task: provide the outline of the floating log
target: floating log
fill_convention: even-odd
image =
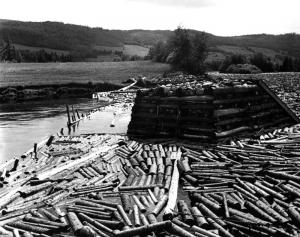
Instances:
[[[118,237],[124,237],[137,235],[144,234],[149,234],[152,232],[167,230],[171,228],[172,224],[170,221],[162,221],[164,222],[160,222],[143,226],[130,229],[126,230],[118,231],[114,231],[114,235]]]
[[[179,173],[177,165],[178,160],[175,160],[174,163],[173,169],[172,178],[170,186],[169,195],[167,204],[165,208],[164,217],[165,219],[169,219],[172,216],[176,205],[178,188],[179,180]]]
[[[82,223],[80,221],[77,216],[74,212],[68,212],[67,214],[69,222],[71,226],[74,233],[77,234],[78,234],[83,227]]]
[[[151,213],[155,215],[156,217],[159,214],[167,203],[168,199],[168,196],[167,195],[163,195],[163,196],[160,201],[159,201],[155,207],[152,211]]]
[[[92,218],[82,213],[79,213],[78,215],[80,219],[81,219],[91,224],[97,228],[97,229],[107,232],[112,233],[113,231],[113,230],[97,221],[92,219]]]

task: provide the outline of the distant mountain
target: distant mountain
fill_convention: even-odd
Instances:
[[[8,20],[0,20],[0,42],[3,40],[9,40],[18,47],[22,49],[33,50],[34,47],[68,52],[83,52],[98,49],[111,49],[124,51],[127,45],[136,45],[135,50],[129,50],[130,53],[136,53],[140,56],[147,53],[147,48],[159,41],[166,41],[173,32],[168,30],[109,30],[101,28],[95,28],[58,22],[27,22]],[[209,60],[222,60],[225,56],[238,53],[248,56],[260,51],[273,60],[281,60],[285,56],[300,57],[300,35],[291,33],[292,34],[275,35],[263,34],[226,37],[217,36],[207,33],[209,49]],[[138,48],[143,51],[137,52]]]

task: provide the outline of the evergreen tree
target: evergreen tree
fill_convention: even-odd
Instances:
[[[294,71],[294,67],[292,58],[289,57],[285,57],[282,64],[281,69],[281,71],[286,72]]]
[[[262,70],[264,72],[273,72],[275,67],[269,58],[268,58],[261,53],[256,53],[250,60],[251,64],[255,65],[256,66]]]

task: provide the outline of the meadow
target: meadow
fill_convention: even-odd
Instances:
[[[137,45],[124,45],[124,51],[122,52],[126,55],[133,56],[137,55],[135,56],[143,57],[147,56],[149,52],[149,48],[144,47]]]
[[[99,83],[103,82],[119,84],[131,77],[143,76],[150,77],[164,72],[170,69],[169,64],[150,62],[152,61],[127,61],[123,62],[83,62],[61,63],[0,63],[0,87],[15,86],[47,85],[57,85],[75,82],[76,83],[86,83],[90,82],[95,83]]]

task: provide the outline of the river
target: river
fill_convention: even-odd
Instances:
[[[66,108],[66,104],[73,105],[79,112],[84,114],[92,109],[101,107],[107,105],[107,103],[99,102],[87,98],[75,99],[65,99],[41,101],[29,101],[18,103],[4,104],[0,104],[0,162],[6,161],[14,157],[18,157],[28,150],[33,147],[34,143],[37,143],[53,134],[55,134],[64,128],[64,134],[68,135],[68,130],[66,126],[67,122]],[[71,131],[70,135],[75,135],[79,133],[125,133],[127,130],[127,126],[130,120],[130,114],[124,114],[117,117],[115,128],[109,126],[114,116],[112,110],[107,111],[101,111],[91,114],[90,117],[80,121],[75,131]]]

